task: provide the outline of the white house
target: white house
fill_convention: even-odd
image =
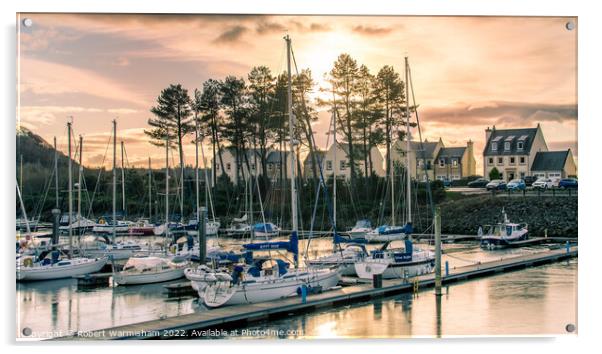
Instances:
[[[257,176],[263,174],[263,167],[259,150],[251,149],[246,150],[246,159],[244,155],[239,158],[240,168],[240,178],[251,176]],[[290,152],[281,152],[277,150],[271,150],[267,151],[266,166],[268,177],[274,181],[280,178],[280,162],[281,157],[287,165],[283,172],[286,171],[286,178],[290,178],[291,174],[289,156]],[[222,149],[223,171],[219,156],[214,157],[216,158],[215,172],[218,177],[225,172],[233,183],[237,183],[237,162],[235,149],[230,147]],[[213,159],[212,164],[213,167]]]

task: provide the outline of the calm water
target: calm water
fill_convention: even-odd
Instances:
[[[409,294],[303,315],[258,324],[246,329],[254,331],[236,338],[275,337],[308,338],[345,337],[385,337],[520,334],[562,334],[567,323],[576,323],[577,260],[568,261],[461,283],[450,286],[438,304],[432,290],[421,292],[416,296]],[[95,289],[91,291],[79,291],[75,280],[66,279],[46,282],[17,283],[17,336],[21,336],[21,330],[26,327],[32,330],[32,336],[46,338],[67,335],[71,331],[86,331],[208,310],[191,298],[168,300],[163,292],[163,284]],[[494,251],[484,251],[474,244],[443,245],[446,250],[455,249],[453,253],[444,256],[443,261],[448,261],[451,268],[470,264],[476,261],[487,261],[540,251],[541,247]],[[328,253],[332,247],[330,239],[318,239],[311,242],[308,254],[312,258]],[[210,240],[210,244],[218,244],[227,249],[237,249],[245,241],[228,239]],[[301,241],[300,250],[305,251],[307,241]],[[146,242],[153,243],[156,239],[146,237]]]

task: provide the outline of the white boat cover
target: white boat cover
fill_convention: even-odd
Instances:
[[[123,269],[125,270],[134,269],[141,271],[147,269],[151,269],[156,268],[163,265],[167,265],[167,261],[165,259],[157,257],[132,257],[128,259],[128,260]]]
[[[235,218],[234,217],[233,222],[238,223],[246,222],[248,218],[247,214],[246,214],[241,218]]]

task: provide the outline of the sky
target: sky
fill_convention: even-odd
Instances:
[[[222,79],[229,74],[245,78],[253,66],[266,65],[276,74],[286,69],[286,50],[283,36],[290,35],[298,69],[309,68],[317,82],[312,98],[317,97],[325,76],[340,53],[347,53],[375,74],[383,65],[390,65],[403,74],[404,56],[409,57],[415,96],[418,105],[423,138],[434,141],[441,137],[446,146],[465,146],[469,139],[474,141],[478,173],[482,173],[482,155],[487,127],[505,128],[534,127],[540,123],[550,151],[571,148],[577,160],[577,29],[567,30],[566,23],[577,19],[554,17],[425,17],[377,16],[154,15],[118,14],[22,14],[17,15],[18,91],[17,126],[26,127],[50,142],[57,136],[59,149],[67,151],[66,122],[73,120],[74,134],[83,136],[83,159],[85,165],[96,166],[111,160],[110,152],[107,148],[113,118],[118,122],[118,139],[125,142],[128,165],[145,166],[151,156],[154,168],[164,166],[164,151],[151,145],[144,133],[153,106],[161,90],[172,84],[180,83],[191,93],[209,79]],[[325,146],[329,113],[321,108],[314,128],[318,145]],[[194,164],[194,147],[191,142],[186,145],[186,164]],[[24,18],[32,19],[32,26],[26,27],[21,24]],[[206,159],[211,159],[210,150],[205,146]]]

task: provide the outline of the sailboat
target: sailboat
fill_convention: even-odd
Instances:
[[[407,222],[404,227],[383,225],[366,235],[366,239],[370,240],[387,241],[379,250],[372,251],[370,255],[355,264],[356,273],[361,278],[372,279],[373,275],[380,274],[386,279],[411,277],[432,272],[434,268],[434,253],[429,250],[423,250],[413,246],[411,238],[412,229],[411,188],[410,160],[409,153],[406,153],[407,162],[406,166],[407,178],[406,200],[407,210]],[[409,152],[410,142],[409,75],[408,57],[405,57],[405,82],[408,95],[406,102],[406,126],[407,152]],[[404,248],[393,247],[390,241],[405,238]],[[392,219],[394,224],[395,211],[394,200],[392,196]],[[391,195],[393,196],[393,186],[394,174],[391,173]],[[390,170],[393,171],[390,153],[389,155]]]
[[[292,110],[291,52],[291,41],[288,35],[284,38],[287,44],[288,84],[287,101],[289,121],[289,129],[291,160],[291,205],[292,233],[288,242],[273,242],[253,243],[244,245],[248,255],[246,264],[252,264],[252,252],[283,249],[293,254],[295,270],[289,270],[287,264],[281,260],[269,259],[261,259],[259,264],[250,268],[245,274],[242,267],[235,267],[232,277],[233,281],[220,281],[206,287],[202,296],[205,305],[212,308],[221,306],[264,302],[286,297],[301,291],[302,286],[325,289],[329,289],[338,283],[340,276],[338,267],[323,269],[310,268],[302,269],[298,268],[298,230],[296,172],[296,157],[295,150],[298,143],[294,138],[295,120]]]
[[[73,257],[73,231],[71,227],[73,224],[70,219],[68,230],[69,238],[69,247],[68,254],[65,254],[56,249],[44,252],[39,257],[22,257],[17,260],[16,269],[16,280],[21,281],[52,280],[93,273],[100,271],[109,260],[105,257],[91,259],[89,258]],[[68,182],[69,216],[73,215],[72,208],[73,199],[72,196],[72,170],[71,147],[71,122],[67,122],[68,132]],[[20,191],[17,184],[17,189],[24,216],[26,218]],[[28,224],[27,226],[28,234],[30,229]]]
[[[365,235],[363,232],[359,237],[344,237],[338,234],[336,226],[337,204],[336,186],[337,180],[336,167],[333,172],[333,198],[332,209],[333,237],[333,253],[328,255],[323,256],[316,259],[306,261],[307,265],[314,268],[323,268],[338,267],[341,275],[350,276],[356,275],[355,268],[355,264],[368,255],[367,251],[365,247],[366,240],[361,237]],[[337,112],[335,104],[331,121],[331,126],[333,130],[334,144],[337,144],[336,135],[336,116]],[[323,174],[323,161],[319,161],[320,178],[322,182],[324,181]],[[337,166],[336,157],[336,147],[335,149],[333,166]]]
[[[170,260],[159,257],[130,257],[126,263],[122,271],[116,273],[112,276],[117,285],[135,285],[156,283],[169,281],[179,279],[184,277],[184,271],[189,264],[188,261],[178,261],[175,259]]]

